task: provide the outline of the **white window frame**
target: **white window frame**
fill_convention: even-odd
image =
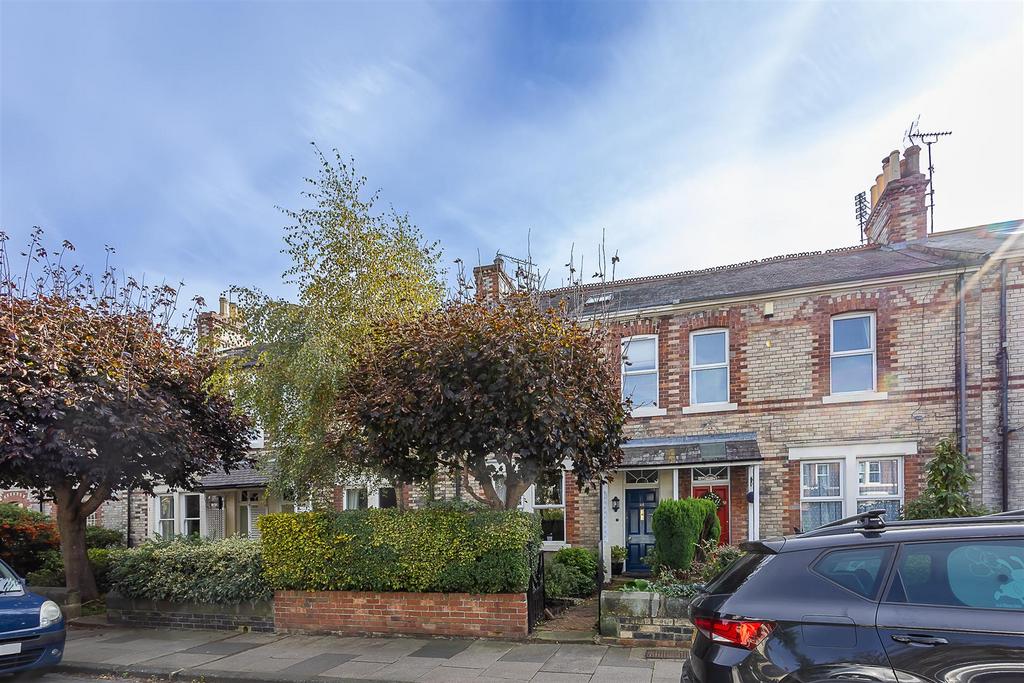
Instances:
[[[689,351],[690,369],[689,373],[690,393],[689,403],[691,408],[698,408],[705,409],[717,407],[728,408],[736,408],[735,404],[730,403],[731,394],[730,387],[731,376],[730,363],[730,336],[728,328],[708,328],[691,332],[689,340]],[[721,369],[726,369],[726,396],[725,401],[706,402],[698,403],[696,399],[696,388],[694,380],[695,373],[702,370]],[[696,364],[695,341],[698,336],[724,334],[725,342],[725,362],[702,364]]]
[[[803,460],[799,462],[800,480],[800,503],[801,515],[804,503],[832,503],[837,502],[842,503],[839,518],[849,515],[844,495],[846,491],[847,473],[847,464],[845,459],[830,458],[817,460]],[[815,468],[815,478],[820,478],[820,472],[818,468],[822,465],[832,465],[838,463],[839,477],[839,494],[834,496],[805,496],[805,489],[806,481],[804,475],[805,466],[810,465]],[[801,517],[801,531],[810,531],[810,529],[803,529],[803,522]]]
[[[556,540],[552,541],[542,540],[542,549],[547,551],[559,549],[563,547],[569,547],[567,536],[567,520],[566,493],[566,473],[563,468],[561,475],[560,504],[537,504],[536,500],[536,496],[538,488],[536,483],[532,485],[526,497],[528,503],[527,507],[532,511],[537,512],[550,509],[561,509],[563,512],[562,522],[563,528],[563,540],[560,541]]]
[[[625,380],[627,375],[644,375],[653,374],[655,378],[655,401],[654,405],[633,406],[631,413],[632,417],[666,416],[667,412],[660,404],[660,358],[659,339],[657,334],[646,334],[620,338],[620,392],[624,403],[629,397],[625,395]],[[626,361],[628,360],[628,347],[634,341],[653,340],[654,346],[654,369],[633,371],[627,369]]]
[[[174,493],[165,493],[156,495],[155,506],[155,513],[154,517],[155,521],[154,534],[159,535],[165,540],[169,540],[163,533],[163,527],[165,522],[169,522],[172,530],[177,529],[177,520],[176,520],[178,509],[177,495]],[[162,517],[162,499],[170,497],[172,506],[171,517]],[[173,530],[171,536],[174,536]]]
[[[854,510],[858,509],[861,501],[872,500],[887,500],[898,501],[901,509],[904,503],[905,494],[904,487],[904,463],[902,458],[894,456],[870,456],[857,458],[857,478],[856,500]],[[860,465],[865,463],[867,476],[870,480],[870,463],[885,461],[888,460],[896,461],[897,487],[897,494],[860,495]],[[881,468],[879,468],[879,479],[881,479]],[[847,514],[855,514],[851,512]]]
[[[198,534],[200,537],[204,535],[203,521],[204,511],[204,496],[200,493],[179,493],[180,513],[180,517],[179,534],[186,535],[187,521],[196,521],[199,527]],[[186,502],[189,497],[196,497],[199,501],[199,517],[187,517],[187,504]]]
[[[253,508],[265,510],[262,514],[269,513],[269,503],[267,493],[265,489],[241,489],[238,494],[238,513],[239,517],[236,521],[236,525],[237,533],[241,534],[241,520],[242,508],[246,508],[246,524],[248,528],[245,538],[258,538],[259,534],[256,525],[257,518],[262,515],[253,516]],[[252,494],[256,494],[257,500],[252,500]],[[243,500],[243,494],[245,494],[245,500]]]
[[[830,322],[830,370],[829,374],[830,384],[830,396],[841,397],[867,397],[877,394],[877,337],[876,316],[874,312],[868,311],[859,311],[831,316]],[[832,368],[834,359],[839,358],[861,356],[871,354],[872,364],[872,383],[869,389],[840,392],[835,391],[833,387],[834,373]],[[844,320],[867,317],[869,321],[869,348],[836,352],[835,347],[835,322]]]
[[[365,491],[365,494],[367,502],[367,509],[371,508],[370,501],[370,489],[366,486],[351,486],[345,488],[343,498],[342,505],[343,511],[362,509],[358,507],[358,491]],[[357,499],[357,507],[349,507],[348,500],[350,491],[355,491]]]

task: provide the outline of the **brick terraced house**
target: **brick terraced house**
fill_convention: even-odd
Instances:
[[[599,320],[612,331],[608,355],[618,367],[623,394],[633,405],[623,461],[598,491],[578,492],[570,477],[529,490],[524,506],[541,508],[551,550],[563,544],[599,548],[607,568],[613,544],[628,547],[627,570],[644,571],[641,559],[654,542],[649,517],[660,499],[702,496],[718,501],[724,541],[733,542],[812,528],[865,509],[882,507],[894,515],[923,489],[925,465],[938,439],[954,434],[969,457],[977,500],[994,510],[1024,508],[1024,441],[1017,430],[1024,424],[1024,220],[927,234],[925,201],[927,178],[920,172],[917,146],[887,157],[871,194],[872,206],[861,245],[697,271],[633,278],[575,290],[549,290],[550,301],[569,301],[582,319]],[[513,286],[501,260],[475,269],[478,295],[494,299]]]

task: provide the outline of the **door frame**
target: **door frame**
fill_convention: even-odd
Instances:
[[[731,489],[732,467],[727,465],[724,467],[727,473],[725,479],[705,480],[696,481],[692,475],[694,470],[691,470],[691,476],[690,497],[695,499],[694,489],[700,487],[726,487],[728,494],[726,499],[729,537],[724,540],[725,545],[731,543],[731,539],[733,528],[733,523]]]
[[[629,484],[624,487],[624,495],[625,499],[624,503],[625,517],[623,530],[624,532],[624,544],[627,549],[627,558],[623,569],[628,572],[644,572],[650,570],[643,567],[639,568],[633,568],[629,566],[629,559],[628,554],[630,533],[629,531],[630,498],[629,493],[635,491],[643,492],[649,491],[654,493],[655,500],[654,507],[660,502],[660,488],[658,484],[638,483],[640,484]],[[653,537],[653,528],[651,534]]]

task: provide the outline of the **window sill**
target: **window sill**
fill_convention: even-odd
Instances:
[[[554,552],[564,548],[568,548],[572,546],[564,541],[542,541],[541,550],[545,552]]]
[[[636,408],[631,411],[630,416],[635,418],[640,417],[664,416],[667,414],[667,410],[663,408],[646,406],[644,407]]]
[[[700,404],[683,407],[681,412],[684,414],[692,414],[722,412],[733,411],[738,410],[738,403],[710,403],[708,404]]]
[[[888,399],[888,392],[864,391],[860,392],[854,392],[828,395],[822,398],[822,403],[827,404],[846,403],[870,401],[879,401]]]

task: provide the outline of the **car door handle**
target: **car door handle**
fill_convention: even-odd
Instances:
[[[899,643],[930,646],[949,644],[945,638],[924,635],[906,634],[904,635],[893,635],[891,639]]]

